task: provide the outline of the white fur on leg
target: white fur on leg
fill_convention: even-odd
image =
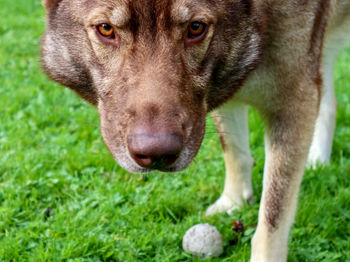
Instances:
[[[288,252],[287,245],[286,245],[289,231],[287,232],[281,232],[285,228],[281,228],[272,234],[269,233],[266,225],[260,224],[252,240],[252,249],[253,251],[251,257],[250,262],[278,262],[287,261],[287,256]]]
[[[212,114],[222,141],[226,168],[226,174],[224,190],[220,198],[212,205],[207,210],[206,215],[208,216],[217,213],[226,211],[230,214],[235,209],[239,208],[242,204],[244,200],[249,200],[252,198],[251,171],[253,163],[253,160],[250,154],[249,143],[248,114],[248,110],[247,106],[236,102],[232,102],[225,105]]]
[[[312,143],[310,149],[308,159],[308,164],[315,167],[317,163],[325,164],[329,163],[331,155],[333,138],[334,135],[336,111],[336,100],[334,91],[333,74],[333,63],[332,59],[325,59],[324,64],[324,78],[323,93],[320,106],[318,117],[316,122],[314,134]]]
[[[328,31],[326,36],[323,54],[323,67],[322,67],[324,76],[323,83],[323,93],[318,117],[316,123],[313,140],[310,149],[308,159],[308,164],[315,168],[317,163],[328,163],[330,159],[335,126],[336,104],[336,100],[334,90],[333,67],[334,62],[338,54],[347,44],[350,37],[350,20],[344,22],[341,26]]]

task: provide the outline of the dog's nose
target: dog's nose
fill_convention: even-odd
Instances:
[[[178,158],[182,150],[183,146],[183,136],[181,133],[168,131],[153,132],[140,128],[136,128],[132,134],[128,135],[127,140],[129,152],[131,156],[135,161],[139,165],[146,168],[151,168],[158,169],[169,166],[175,162]]]

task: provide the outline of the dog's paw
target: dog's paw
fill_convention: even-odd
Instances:
[[[208,208],[205,215],[208,216],[214,215],[214,214],[218,213],[227,212],[230,216],[234,210],[239,209],[242,204],[242,201],[236,202],[232,200],[228,197],[226,195],[222,195],[217,201]]]
[[[310,152],[307,161],[306,167],[308,168],[315,169],[320,165],[328,165],[330,162],[330,158],[327,156],[320,154],[315,153],[311,151]]]
[[[319,165],[328,165],[330,161],[331,154],[332,148],[332,139],[330,138],[329,137],[330,141],[329,141],[324,137],[322,135],[320,139],[318,136],[315,136],[309,151],[306,167],[314,169]]]

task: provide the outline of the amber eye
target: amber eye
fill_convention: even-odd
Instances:
[[[98,24],[97,29],[101,36],[108,38],[114,38],[115,36],[113,27],[111,25],[104,23],[99,25]]]
[[[203,36],[206,31],[206,29],[207,25],[205,23],[197,22],[193,22],[189,25],[188,32],[188,38],[193,39]]]

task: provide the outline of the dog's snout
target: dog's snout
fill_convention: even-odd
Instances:
[[[182,150],[183,146],[183,136],[180,132],[168,131],[162,131],[150,132],[149,130],[141,128],[136,128],[127,138],[128,148],[131,156],[139,166],[146,168],[159,169],[170,166],[172,164],[177,160]]]

